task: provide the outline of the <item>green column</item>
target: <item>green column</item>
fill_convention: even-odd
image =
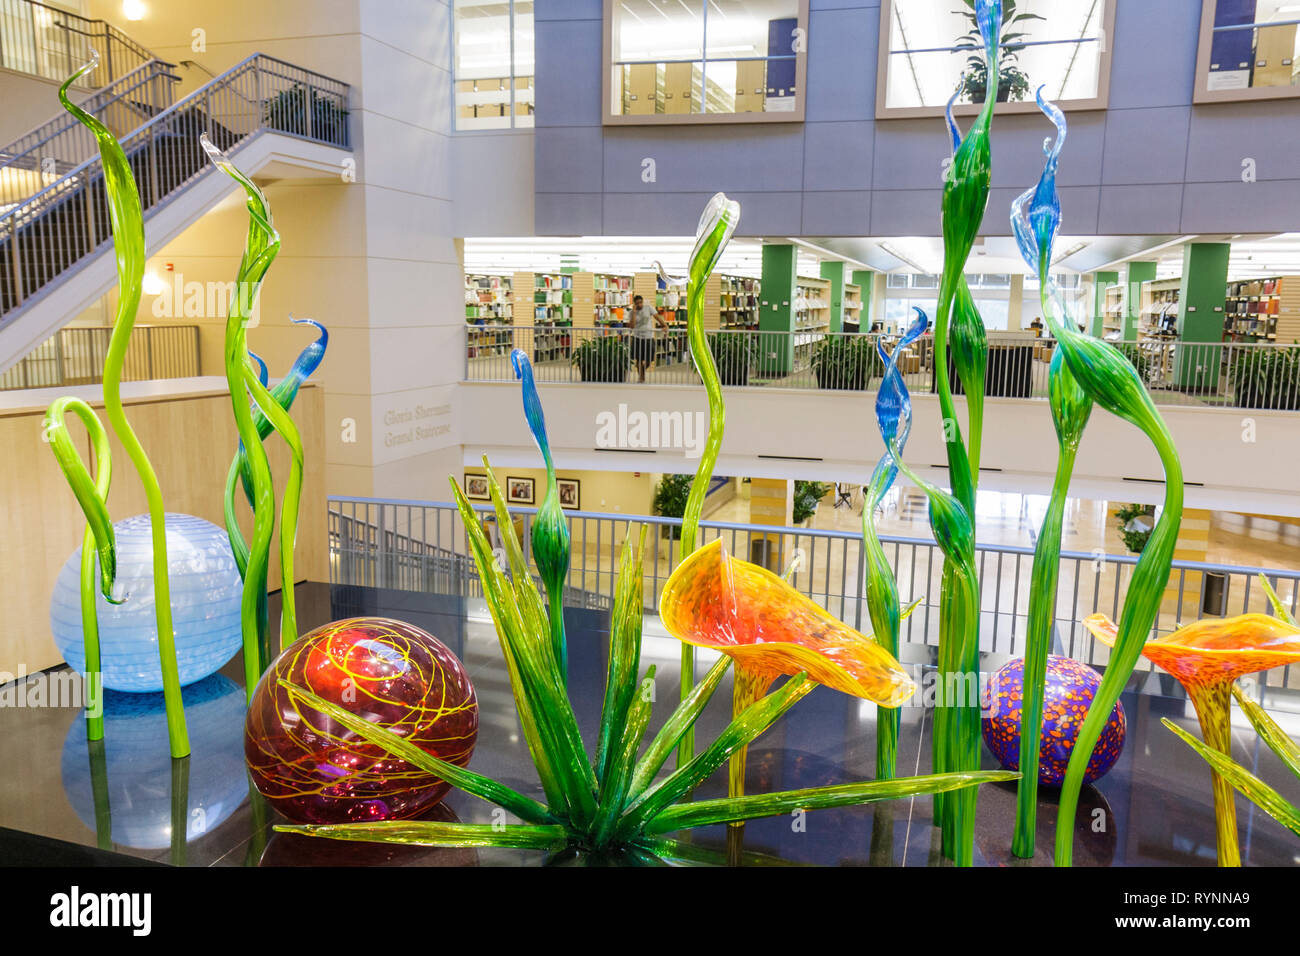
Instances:
[[[862,306],[860,314],[860,332],[870,332],[872,319],[871,313],[875,272],[871,270],[856,270],[851,273],[851,282],[860,288],[861,292]]]
[[[1091,334],[1099,338],[1104,337],[1104,320],[1106,293],[1108,287],[1119,283],[1119,271],[1100,271],[1093,274],[1094,284],[1094,301]]]
[[[763,332],[792,332],[794,325],[794,299],[797,261],[796,250],[793,245],[777,245],[765,244],[762,248],[762,267],[759,330]],[[792,336],[760,335],[759,372],[764,375],[789,374],[793,363],[794,340]]]
[[[1140,318],[1142,294],[1141,286],[1143,282],[1154,280],[1156,276],[1157,263],[1153,261],[1130,261],[1126,267],[1126,278],[1125,314],[1123,325],[1123,341],[1129,342],[1138,340],[1138,329],[1140,325]]]
[[[1179,388],[1216,390],[1220,373],[1219,350],[1215,348],[1197,348],[1194,343],[1220,343],[1222,338],[1230,248],[1228,243],[1190,243],[1184,246],[1184,251],[1178,310],[1179,345],[1177,351],[1175,383]]]
[[[843,307],[846,264],[840,261],[823,261],[820,267],[820,277],[831,282],[830,317],[830,330],[833,334],[843,331]]]

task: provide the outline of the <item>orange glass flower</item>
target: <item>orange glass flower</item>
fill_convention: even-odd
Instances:
[[[1197,714],[1205,744],[1229,757],[1231,748],[1230,712],[1232,684],[1241,676],[1300,662],[1300,627],[1270,615],[1252,613],[1224,619],[1203,619],[1143,645],[1143,655],[1177,678],[1188,693]],[[1215,806],[1219,865],[1240,866],[1233,785],[1212,771]],[[1112,647],[1117,634],[1116,624],[1104,615],[1094,614],[1082,620],[1085,627],[1102,642]]]
[[[778,676],[805,673],[818,683],[887,707],[898,707],[914,694],[917,686],[895,658],[867,636],[836,619],[776,575],[759,566],[731,557],[718,539],[692,553],[670,576],[660,600],[660,616],[668,632],[685,643],[714,649],[733,657],[738,674],[751,675],[763,690]]]
[[[1278,618],[1263,614],[1252,613],[1225,619],[1204,619],[1183,627],[1168,635],[1148,642],[1143,649],[1143,655],[1177,678],[1184,686],[1229,684],[1244,675],[1300,662],[1300,628]],[[1104,615],[1094,614],[1084,619],[1083,625],[1106,645],[1113,645],[1117,631],[1116,624]]]

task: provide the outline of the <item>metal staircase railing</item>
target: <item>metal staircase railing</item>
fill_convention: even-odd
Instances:
[[[348,116],[349,86],[341,81],[256,53],[156,115],[121,142],[138,184],[146,219],[212,168],[198,140],[205,130],[215,145],[228,152],[262,131],[271,131],[345,149],[351,149]],[[19,307],[45,292],[56,280],[84,261],[111,237],[102,164],[97,154],[25,200],[0,213],[0,329]]]
[[[90,59],[92,49],[100,53],[100,68],[83,79],[86,88],[102,87],[122,78],[142,64],[157,58],[149,51],[107,21],[88,18],[32,0],[0,0],[0,67],[61,81]]]
[[[97,154],[96,141],[91,131],[61,107],[57,116],[0,149],[0,210],[32,195],[52,179],[63,175]],[[173,64],[151,59],[79,103],[82,108],[99,119],[119,136],[128,134],[175,102],[175,91],[180,80]]]

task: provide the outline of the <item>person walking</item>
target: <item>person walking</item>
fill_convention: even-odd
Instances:
[[[653,362],[655,355],[655,336],[656,324],[666,330],[669,324],[657,311],[646,305],[642,296],[638,295],[633,298],[633,308],[630,316],[632,357],[637,367],[640,383],[645,383],[647,367]]]

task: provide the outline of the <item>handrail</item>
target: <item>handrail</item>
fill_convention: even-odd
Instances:
[[[509,354],[519,348],[530,354],[538,383],[604,383],[627,387],[699,387],[700,380],[687,346],[685,326],[677,325],[641,343],[630,340],[631,330],[621,325],[586,326],[553,324],[526,325],[498,322],[466,325],[464,380],[475,382],[516,382]],[[1154,337],[1138,341],[1112,341],[1138,372],[1156,405],[1300,411],[1300,344],[1271,341],[1192,342]],[[762,330],[740,327],[705,331],[725,388],[755,388],[870,393],[878,389],[883,366],[876,347],[893,348],[897,335],[877,332],[840,332],[825,325],[784,330]],[[985,392],[990,399],[1047,400],[1054,339],[990,330]],[[909,347],[899,360],[899,370],[913,395],[932,392],[934,355],[927,335]],[[1263,336],[1268,315],[1260,313],[1254,327]]]
[[[212,168],[198,143],[199,133],[207,131],[221,150],[232,150],[259,132],[270,131],[344,149],[351,149],[348,120],[350,87],[346,83],[257,52],[153,116],[122,140],[122,147],[134,169],[146,217]],[[97,152],[39,190],[0,213],[0,279],[0,317],[13,311],[110,238],[101,161]]]
[[[232,84],[234,80],[249,72],[261,61],[277,63],[347,89],[348,85],[320,74],[300,68],[263,54],[253,54],[213,80],[192,92],[136,129],[127,139],[120,141],[124,152],[128,153],[158,127],[173,119],[178,114],[202,102],[208,102],[212,93]],[[74,179],[101,163],[97,155],[84,161],[57,181],[48,185],[25,201],[0,215],[0,223],[11,217],[19,214],[22,210],[51,193],[57,192],[65,181]]]
[[[93,135],[74,117],[61,108],[56,116],[0,149],[0,169],[14,167],[35,169],[47,158],[66,164],[80,164],[95,154],[96,147]],[[174,73],[175,65],[159,60],[151,60],[137,67],[113,83],[100,89],[78,105],[85,111],[105,121],[111,107],[123,102],[128,109],[153,111],[144,119],[149,119],[172,104],[175,100],[170,94],[181,78]],[[51,148],[55,140],[68,135],[69,142]],[[137,100],[125,100],[142,89],[144,98]],[[13,201],[18,198],[0,196],[0,202]],[[161,80],[170,81],[159,88],[157,82]],[[154,96],[155,89],[161,90],[160,95]],[[38,158],[25,162],[35,154]]]
[[[67,10],[50,6],[35,0],[0,0],[0,15],[4,15],[8,28],[9,42],[0,45],[0,66],[60,81],[87,60],[94,41],[99,41],[102,69],[100,85],[106,85],[126,75],[140,63],[158,58],[154,54],[107,20],[88,18]],[[83,80],[83,89],[90,85]]]

